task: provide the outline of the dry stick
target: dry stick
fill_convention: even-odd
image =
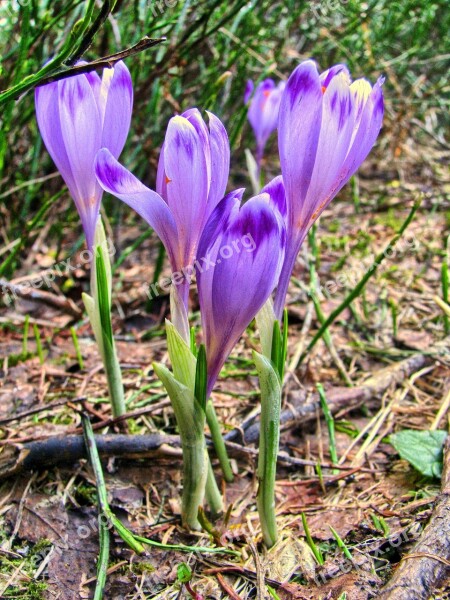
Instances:
[[[15,474],[25,469],[41,468],[75,462],[86,455],[81,435],[66,435],[64,436],[52,436],[39,441],[28,441],[24,444],[17,440],[3,440],[1,445],[5,446],[0,459],[0,480]],[[435,360],[433,354],[437,355],[448,347],[448,338],[431,348],[427,355],[417,354],[379,371],[361,386],[352,388],[343,387],[327,389],[327,402],[332,415],[343,410],[349,411],[353,410],[365,402],[380,396],[390,385],[399,383],[412,374]],[[114,434],[96,436],[96,442],[100,453],[104,456],[114,456],[130,458],[143,458],[147,455],[179,455],[179,437],[156,434],[133,436]],[[306,393],[290,393],[290,408],[281,413],[281,422],[284,429],[302,424],[315,419],[320,406],[319,394],[313,394],[306,404]],[[234,455],[245,454],[257,454],[256,450],[244,446],[259,440],[259,424],[248,420],[245,428],[235,429],[225,436],[228,451]],[[299,467],[315,463],[287,456],[282,451],[277,459]],[[116,422],[117,418],[92,425],[94,429]],[[151,406],[129,414],[135,415],[151,412]],[[22,417],[38,411],[33,410],[22,413]],[[0,425],[15,418],[11,417],[0,421]],[[152,407],[159,408],[164,401]],[[233,442],[243,440],[243,445]],[[323,464],[325,468],[333,466]],[[45,408],[52,408],[56,403]]]
[[[112,67],[117,62],[141,52],[162,42],[166,41],[166,37],[156,38],[152,38],[145,36],[131,47],[101,58],[93,60],[83,65],[77,65],[48,76],[39,81],[38,85],[40,86],[76,75],[90,72],[94,70]]]
[[[47,84],[65,78],[103,68],[109,68],[119,61],[143,51],[164,41],[166,38],[153,39],[146,36],[136,44],[124,50],[90,62],[88,64],[66,68],[50,75],[42,77],[36,76],[31,76],[24,82],[5,90],[0,91],[0,105],[9,100],[17,98],[29,90],[35,87]]]
[[[45,440],[22,444],[13,444],[5,446],[0,458],[0,479],[16,474],[22,471],[37,468],[42,469],[61,464],[71,464],[82,458],[88,458],[82,434],[71,436],[56,436]],[[179,445],[179,436],[168,436],[156,434],[129,436],[124,434],[96,435],[95,440],[99,454],[103,456],[126,456],[130,458],[144,458],[148,455],[154,455],[165,443],[174,446]],[[174,448],[173,453],[178,450]]]
[[[378,600],[427,600],[435,589],[446,580],[450,573],[450,437],[448,435],[444,450],[444,465],[441,488],[441,492],[436,501],[430,521],[410,553],[403,558],[391,579],[378,596]]]
[[[21,444],[12,442],[4,445],[3,451],[0,455],[0,480],[16,475],[25,470],[35,470],[70,464],[87,457],[81,435],[66,435],[49,437],[43,440],[29,442]],[[100,455],[105,458],[114,457],[125,459],[140,459],[157,456],[182,458],[182,454],[179,436],[172,436],[160,434],[137,435],[123,434],[107,434],[95,436],[96,442]],[[299,459],[280,451],[278,461],[288,466],[293,466],[299,468],[306,466],[316,466],[318,461]],[[257,457],[258,453],[256,449],[229,442],[226,446],[229,454],[236,457],[248,456]],[[348,472],[350,467],[346,466],[340,466],[336,469],[343,472],[342,477],[346,477],[354,471]],[[330,469],[334,466],[330,463],[326,462],[321,464],[322,468]],[[329,477],[330,482],[337,480],[336,477]],[[355,470],[366,471],[364,467]]]
[[[0,279],[0,288],[11,292],[13,295],[26,300],[38,302],[58,309],[76,318],[80,318],[82,315],[82,311],[71,299],[34,288],[26,287],[19,284],[14,284],[3,279]]]

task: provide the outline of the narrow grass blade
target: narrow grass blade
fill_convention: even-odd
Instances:
[[[413,206],[408,216],[397,233],[392,239],[382,252],[378,254],[373,263],[369,269],[344,300],[329,316],[320,328],[309,344],[307,348],[300,357],[296,366],[298,367],[315,345],[323,336],[330,326],[336,319],[362,291],[367,282],[376,272],[378,268],[386,257],[391,255],[391,251],[397,242],[401,237],[413,219],[416,212],[420,205],[420,200],[413,205]]]

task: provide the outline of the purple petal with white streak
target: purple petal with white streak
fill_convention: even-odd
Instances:
[[[205,212],[209,186],[206,161],[203,143],[195,127],[185,117],[177,116],[170,120],[165,138],[164,149],[164,164],[167,177],[167,197],[169,206],[177,225],[179,240],[178,242],[184,253],[185,264],[190,265],[195,254],[199,236],[205,222]]]
[[[211,156],[209,138],[209,130],[200,112],[197,108],[192,108],[183,112],[181,116],[187,119],[194,127],[197,132],[202,147],[205,155],[205,161],[207,174],[208,188],[208,192],[211,179]]]
[[[355,103],[349,87],[346,74],[341,72],[332,78],[329,85],[323,95],[323,101],[322,120],[314,169],[307,195],[299,213],[299,217],[303,228],[308,229],[329,203],[336,194],[340,184],[342,166],[346,157],[353,132],[355,119]]]
[[[74,199],[79,197],[78,189],[74,178],[70,161],[66,151],[61,129],[59,109],[58,83],[57,82],[35,88],[35,101],[38,126],[46,148],[69,189],[71,195]]]
[[[208,112],[209,122],[209,139],[211,166],[211,179],[208,200],[207,215],[209,216],[220,200],[224,197],[228,181],[230,165],[230,148],[228,136],[225,128],[220,119],[212,113]]]
[[[379,78],[368,97],[361,111],[361,115],[358,122],[357,130],[341,170],[340,177],[340,182],[336,193],[339,192],[348,180],[357,170],[368,155],[375,143],[381,129],[384,112],[384,103],[382,89],[384,78]]]
[[[168,206],[158,194],[145,186],[130,172],[115,159],[108,149],[104,148],[98,152],[95,164],[95,173],[102,188],[123,201],[136,211],[155,231],[163,243],[168,253],[173,272],[179,269],[184,265],[177,249],[177,240],[178,236],[176,224]]]
[[[200,306],[207,353],[208,375],[208,394],[210,393],[222,366],[237,341],[251,321],[269,297],[277,282],[282,263],[286,241],[284,225],[278,211],[273,211],[268,194],[262,194],[251,199],[239,208],[239,198],[230,193],[215,209],[201,239],[198,256],[206,257],[215,264],[208,269],[197,269],[197,278]]]
[[[296,68],[289,78],[281,100],[278,128],[278,138],[281,168],[288,201],[288,212],[289,228],[295,229],[302,226],[301,218],[302,208],[310,184],[315,163],[321,125],[323,97],[319,76],[316,65],[313,61],[305,61]]]
[[[101,146],[101,119],[95,97],[88,79],[85,75],[81,75],[58,81],[58,88],[61,129],[64,144],[78,191],[78,198],[74,198],[77,205],[86,235],[88,246],[91,247],[94,238],[95,228],[100,208],[102,192],[95,177],[94,168],[95,155]]]
[[[108,148],[114,157],[118,158],[124,147],[130,127],[133,102],[133,92],[131,76],[127,68],[123,62],[119,61],[115,65],[113,69],[104,69],[100,91],[101,102],[105,102],[103,117],[103,124],[102,147]]]
[[[330,68],[320,74],[321,85],[327,88],[333,78],[338,74],[344,74],[347,84],[350,84],[351,80],[350,73],[346,65],[342,64],[336,64]]]

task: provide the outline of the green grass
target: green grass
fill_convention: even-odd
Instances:
[[[339,61],[346,62],[355,77],[365,76],[372,80],[385,74],[386,124],[393,145],[413,118],[422,120],[431,113],[436,118],[436,136],[445,127],[446,37],[449,26],[449,13],[443,0],[384,0],[314,3],[291,0],[280,2],[233,0],[222,2],[216,0],[180,1],[171,7],[149,0],[118,1],[110,19],[102,25],[84,57],[89,61],[129,47],[147,35],[168,38],[165,43],[138,54],[128,61],[135,87],[135,100],[132,128],[123,157],[124,163],[149,184],[154,185],[156,159],[168,120],[174,111],[196,106],[216,112],[227,126],[233,147],[234,185],[249,185],[243,173],[245,147],[253,147],[253,139],[246,122],[242,96],[247,77],[257,80],[269,75],[286,77],[301,58],[314,57],[322,68]],[[1,107],[0,168],[0,200],[6,210],[0,210],[0,237],[5,244],[17,239],[19,243],[1,259],[0,274],[11,277],[44,224],[49,209],[54,206],[59,213],[50,225],[49,238],[55,238],[59,248],[68,230],[80,231],[75,209],[66,196],[61,200],[61,181],[59,177],[43,182],[38,179],[55,172],[54,167],[40,139],[35,121],[33,95],[31,91],[15,99],[4,99]],[[34,81],[43,64],[52,57],[65,55],[76,58],[100,12],[91,2],[76,0],[59,1],[35,0],[20,3],[14,0],[0,3],[0,14],[2,58],[0,64],[0,91],[22,84],[28,76]],[[123,206],[113,199],[105,199],[106,210],[114,225],[122,216]],[[125,211],[127,220],[135,217]],[[270,165],[274,175],[278,166]],[[277,144],[271,139],[272,151]]]

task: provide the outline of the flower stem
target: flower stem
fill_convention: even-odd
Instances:
[[[206,498],[207,503],[208,503],[212,513],[216,516],[223,512],[223,499],[217,484],[211,462],[208,455],[208,468],[206,484],[205,492]]]
[[[212,401],[208,400],[206,404],[206,418],[210,431],[215,450],[220,463],[225,480],[229,483],[233,481],[234,478],[229,458],[226,449],[225,443],[223,439],[219,422]]]
[[[203,438],[198,440],[194,443],[183,440],[183,436],[180,434],[183,456],[183,483],[182,506],[182,521],[184,525],[193,530],[200,530],[201,526],[198,520],[198,508],[203,505],[208,468],[207,467],[208,457],[205,442]]]
[[[94,257],[91,268],[91,298],[84,293],[83,298],[102,358],[108,385],[108,389],[114,417],[122,416],[126,412],[121,371],[117,355],[112,326],[111,311],[111,296],[112,286],[110,258],[107,252],[107,243],[102,223],[99,218],[95,233],[94,246]]]
[[[106,583],[107,570],[109,561],[110,539],[109,529],[101,520],[99,530],[99,540],[100,550],[97,565],[97,578],[94,596],[94,600],[102,600],[104,588]]]
[[[124,414],[126,411],[121,371],[117,355],[114,339],[110,340],[112,341],[104,339],[103,343],[104,349],[104,366],[107,379],[109,395],[110,397],[114,417],[118,417]]]
[[[281,386],[279,377],[272,366],[270,360],[260,354],[254,353],[254,357],[260,381],[261,391],[261,411],[258,470],[259,486],[257,496],[257,504],[264,541],[268,549],[276,543],[278,537],[275,513],[275,488],[276,468],[279,443],[279,432],[281,401]]]
[[[170,398],[176,419],[180,436],[183,458],[183,483],[182,506],[182,517],[183,525],[194,530],[200,530],[201,526],[197,517],[199,507],[203,505],[208,471],[208,457],[204,435],[205,414],[204,409],[197,401],[192,390],[182,383],[162,364],[153,363],[154,371],[163,383]]]

